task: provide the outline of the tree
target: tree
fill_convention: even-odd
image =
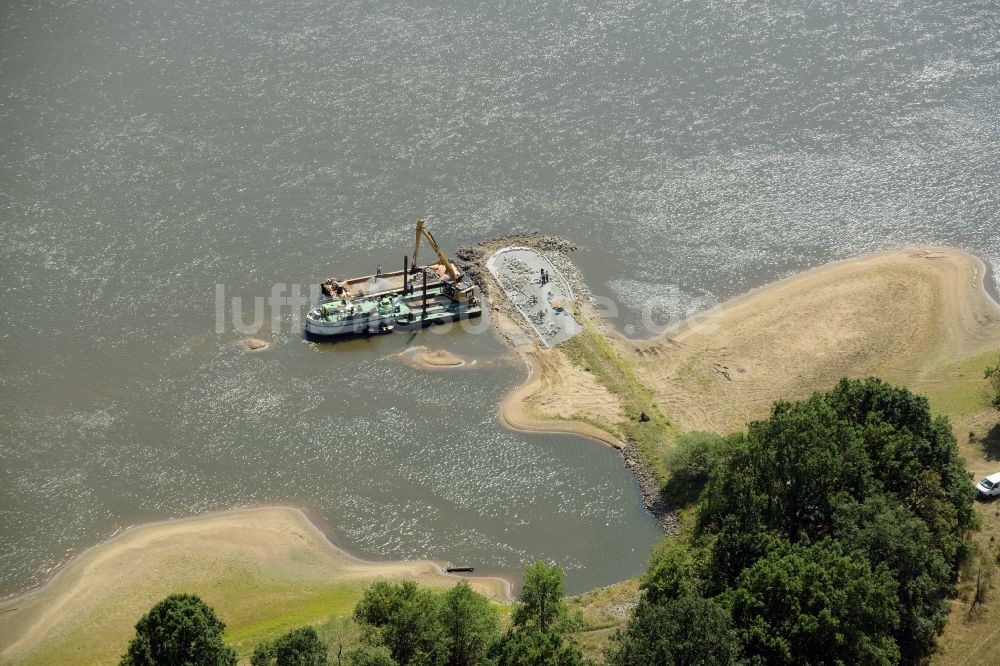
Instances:
[[[384,646],[374,646],[363,643],[358,645],[348,652],[347,658],[349,666],[398,666],[398,662],[394,660],[388,648]]]
[[[487,650],[499,637],[499,618],[496,610],[485,597],[473,591],[467,581],[462,581],[445,593],[442,600],[441,617],[443,624],[451,639],[450,666],[473,666],[478,663]]]
[[[808,400],[798,403],[776,403],[770,419],[751,423],[747,434],[733,436],[728,462],[715,470],[705,490],[706,498],[700,516],[700,528],[716,531],[728,518],[740,534],[763,530],[776,530],[794,543],[802,539],[813,539],[828,531],[832,514],[831,496],[841,490],[855,496],[863,495],[872,482],[871,470],[867,462],[863,441],[847,419],[842,419],[824,395],[816,394]]]
[[[722,596],[721,601],[729,606],[734,625],[743,645],[744,655],[767,664],[837,663],[848,664],[897,664],[901,656],[892,634],[898,625],[896,583],[885,566],[873,570],[865,561],[841,554],[836,544],[825,541],[811,546],[789,545],[785,552],[774,552],[760,559],[741,574],[735,587]]]
[[[568,617],[567,607],[563,601],[563,595],[565,587],[562,569],[557,565],[549,566],[540,560],[526,568],[521,595],[513,613],[513,623],[518,626],[525,627],[531,626],[536,627],[543,633],[549,630],[557,630]]]
[[[841,418],[849,422],[859,433],[872,468],[872,477],[879,488],[889,493],[926,522],[944,558],[956,569],[969,553],[965,537],[968,531],[976,528],[978,524],[974,508],[975,492],[958,450],[951,426],[946,418],[932,416],[927,399],[903,388],[893,387],[875,378],[862,381],[843,380],[826,397]]]
[[[413,581],[405,581],[399,584],[395,584],[385,580],[377,580],[367,588],[362,598],[355,607],[354,616],[359,623],[380,627],[389,623],[393,614],[397,612],[401,606],[414,598],[418,592],[418,586]]]
[[[934,546],[933,538],[925,523],[905,507],[880,494],[867,499],[862,503],[845,499],[836,509],[834,535],[846,551],[868,561],[871,566],[885,565],[890,570],[897,583],[899,626],[894,633],[905,663],[916,663],[933,648],[935,637],[943,630],[949,611],[947,599],[952,589],[952,570],[942,555]]]
[[[834,390],[797,403],[776,403],[769,419],[751,424],[746,435],[737,435],[727,440],[727,455],[713,472],[705,489],[697,527],[701,533],[723,533],[735,540],[723,545],[730,550],[725,566],[714,569],[726,585],[765,550],[734,550],[735,545],[764,545],[766,533],[776,533],[794,543],[819,541],[833,530],[834,498],[845,495],[859,501],[882,492],[907,507],[927,524],[937,548],[952,568],[956,568],[966,554],[965,533],[977,525],[973,508],[974,492],[957,450],[957,445],[947,419],[933,419],[926,399],[872,378],[864,381],[842,380]]]
[[[368,588],[355,609],[354,616],[358,622],[375,630],[368,640],[373,644],[383,644],[388,648],[393,659],[401,665],[419,664],[423,666],[443,666],[449,662],[451,639],[442,620],[442,604],[440,595],[419,587],[411,581],[395,584],[384,581],[378,581]]]
[[[615,635],[607,654],[607,665],[612,666],[643,666],[654,664],[665,666],[678,666],[690,664],[711,664],[724,665],[737,663],[740,645],[727,612],[711,602],[689,592],[679,597],[655,603],[646,598],[641,599],[624,631]]]
[[[497,653],[497,666],[583,666],[587,663],[576,646],[567,643],[561,633],[553,631],[542,631],[533,627],[509,633],[499,645]]]
[[[158,603],[138,621],[135,627],[136,633],[120,663],[124,666],[172,666],[176,664],[187,666],[236,666],[236,652],[223,643],[222,636],[225,626],[217,617],[212,608],[195,595],[185,594],[173,594]]]
[[[744,657],[769,663],[841,660],[846,663],[919,663],[931,650],[945,623],[959,565],[971,550],[966,534],[978,525],[973,506],[974,494],[947,419],[933,417],[926,399],[873,378],[862,381],[844,379],[832,390],[795,403],[776,402],[769,419],[750,424],[748,431],[727,437],[702,492],[692,534],[654,556],[642,583],[649,605],[658,606],[695,594],[728,610]],[[654,643],[627,640],[655,632],[641,632],[642,622],[667,626],[667,619],[642,606],[634,636],[626,633],[624,645],[648,647]],[[655,654],[663,655],[669,645],[664,637]]]
[[[251,657],[251,666],[326,666],[327,662],[328,648],[320,639],[313,627],[305,627],[293,630],[283,635],[273,642],[260,645],[255,649]]]
[[[395,663],[403,665],[472,666],[479,664],[489,650],[498,641],[500,624],[497,611],[485,597],[473,591],[469,584],[463,581],[444,593],[422,589],[412,582],[396,584],[378,580],[368,588],[355,608],[354,617],[366,629],[365,642],[370,646],[384,646]],[[351,657],[375,664],[383,657],[370,650]]]
[[[565,585],[563,569],[556,565],[550,566],[539,560],[526,568],[521,595],[512,615],[512,627],[490,652],[500,666],[575,666],[586,663],[578,648],[565,640],[566,634],[574,628],[577,623],[570,615],[563,598]]]
[[[995,409],[1000,411],[1000,359],[995,366],[987,368],[985,375],[986,379],[988,379],[992,390],[994,394],[992,398],[992,404]]]

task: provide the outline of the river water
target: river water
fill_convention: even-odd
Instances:
[[[498,402],[526,373],[491,332],[400,335],[330,347],[303,342],[288,307],[260,333],[278,344],[267,353],[246,355],[233,348],[232,296],[242,297],[247,322],[254,320],[253,298],[269,296],[274,285],[301,284],[397,264],[411,241],[413,219],[423,215],[446,248],[517,229],[556,233],[582,246],[575,258],[595,294],[611,297],[621,310],[615,324],[638,337],[650,332],[643,321],[682,316],[778,277],[828,261],[908,243],[954,244],[995,262],[1000,258],[1000,9],[995,0],[827,1],[406,2],[303,0],[11,0],[0,7],[0,461],[0,596],[29,587],[73,553],[131,523],[260,503],[295,503],[321,517],[347,549],[370,558],[434,557],[511,575],[537,556],[563,563],[573,592],[637,574],[659,533],[617,453],[579,438],[514,434],[497,425]],[[434,374],[402,365],[394,354],[420,343],[480,358],[476,370]],[[217,284],[226,306],[218,317]]]

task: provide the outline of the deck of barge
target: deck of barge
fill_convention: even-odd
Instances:
[[[409,284],[411,293],[419,292],[423,287],[423,274],[426,273],[428,289],[441,286],[444,282],[444,270],[439,263],[418,268],[416,272],[410,270],[404,280],[404,271],[397,271],[385,273],[354,277],[342,280],[330,278],[324,281],[323,285],[332,284],[338,284],[345,288],[352,298],[384,296],[394,296],[402,294],[405,286]],[[324,290],[324,300],[338,297],[327,294]]]

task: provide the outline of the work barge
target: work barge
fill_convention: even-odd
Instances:
[[[344,279],[329,278],[322,283],[319,303],[306,314],[305,329],[309,335],[325,339],[366,336],[388,333],[398,328],[408,330],[448,321],[478,317],[482,314],[482,303],[477,288],[444,253],[422,220],[417,220],[412,258],[404,256],[403,270],[385,273],[379,268],[375,274]],[[420,266],[418,260],[421,244],[424,240],[437,255],[437,263]]]

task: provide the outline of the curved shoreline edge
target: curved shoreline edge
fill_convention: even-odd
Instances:
[[[332,552],[361,565],[372,567],[426,564],[430,564],[437,567],[441,576],[458,582],[462,580],[480,581],[484,583],[488,581],[499,581],[502,585],[503,593],[499,596],[507,600],[513,600],[514,583],[509,579],[499,575],[461,575],[445,571],[446,563],[435,560],[372,560],[361,558],[333,542],[326,531],[320,527],[310,515],[310,510],[288,505],[265,505],[243,509],[237,509],[221,513],[227,513],[267,509],[288,509],[299,513]]]
[[[994,270],[991,263],[983,257],[963,248],[939,245],[902,245],[887,248],[864,254],[828,262],[778,278],[726,299],[707,311],[687,317],[681,321],[647,337],[631,338],[615,330],[614,335],[630,343],[648,343],[668,338],[684,330],[705,317],[715,310],[724,310],[753,299],[762,293],[823,272],[830,272],[851,267],[882,258],[889,258],[901,254],[918,252],[958,254],[975,261],[979,265],[978,284],[977,289],[998,309],[1000,309],[1000,292],[998,292],[993,278]]]
[[[531,415],[526,408],[527,401],[541,386],[540,373],[544,371],[529,353],[519,354],[528,369],[528,377],[505,397],[499,409],[499,421],[505,427],[517,432],[563,434],[573,435],[596,441],[620,450],[625,449],[625,443],[610,433],[596,426],[577,421],[545,418]]]
[[[991,300],[1000,306],[1000,288],[997,283],[995,270],[993,265],[990,261],[971,252],[966,253],[978,260],[982,264],[984,271],[981,281],[983,289]]]

